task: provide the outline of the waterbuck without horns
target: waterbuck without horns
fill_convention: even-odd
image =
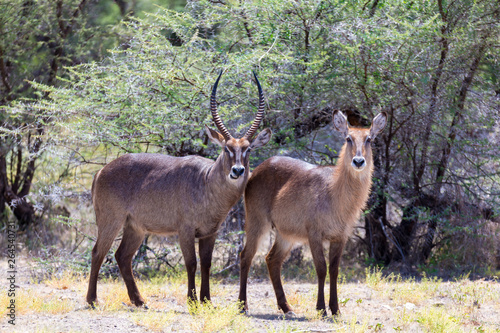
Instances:
[[[123,236],[115,256],[131,301],[135,306],[143,306],[145,302],[141,296],[133,276],[131,263],[134,254],[138,249],[147,233],[168,235],[178,234],[180,246],[184,258],[188,279],[188,299],[196,300],[195,277],[197,262],[195,251],[195,239],[199,238],[199,251],[201,271],[201,281],[200,300],[210,301],[209,278],[213,249],[218,229],[233,205],[238,201],[243,192],[249,176],[249,153],[251,149],[265,145],[271,139],[271,131],[267,128],[253,138],[264,114],[264,100],[262,89],[254,72],[254,76],[258,89],[259,99],[258,112],[251,126],[244,136],[240,139],[232,137],[218,115],[216,97],[217,87],[222,71],[213,87],[210,102],[212,117],[220,133],[206,127],[206,133],[211,141],[222,147],[222,151],[215,161],[199,156],[175,157],[159,154],[126,154],[109,163],[96,174],[92,186],[92,201],[94,206],[98,231],[97,241],[92,251],[92,259],[89,286],[86,300],[93,307],[97,297],[96,290],[99,270],[103,261],[119,232],[123,229]]]
[[[333,125],[346,139],[339,156],[337,166],[317,166],[298,160],[287,157],[273,157],[266,160],[254,170],[249,180],[244,194],[245,202],[246,220],[245,224],[246,244],[241,254],[240,291],[239,298],[246,312],[248,310],[247,293],[247,280],[250,266],[261,239],[274,227],[276,235],[274,245],[266,257],[266,262],[277,300],[278,306],[285,314],[293,314],[292,309],[287,302],[281,282],[281,266],[295,243],[309,243],[318,279],[318,293],[316,309],[326,315],[324,287],[327,270],[323,247],[325,243],[329,243],[330,295],[329,307],[334,315],[339,312],[337,293],[337,280],[339,264],[344,246],[367,201],[372,183],[373,164],[371,142],[386,125],[387,116],[384,112],[374,117],[371,128],[367,129],[350,127],[346,117],[337,109],[333,114]]]

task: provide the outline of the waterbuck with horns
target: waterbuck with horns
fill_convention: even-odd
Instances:
[[[294,314],[286,299],[281,280],[281,266],[295,243],[309,243],[318,279],[318,293],[316,309],[326,314],[324,287],[327,270],[323,247],[325,243],[329,243],[330,295],[329,306],[333,314],[338,314],[337,281],[339,263],[344,246],[367,201],[372,183],[373,162],[371,142],[385,126],[387,119],[385,112],[378,115],[373,119],[371,128],[367,129],[350,127],[346,117],[337,109],[333,114],[333,127],[342,134],[345,140],[340,153],[337,166],[317,166],[298,160],[287,157],[273,157],[266,160],[254,170],[245,190],[245,202],[246,220],[245,224],[246,244],[241,254],[240,291],[239,299],[248,311],[247,294],[247,280],[250,266],[261,239],[274,227],[276,235],[274,245],[266,257],[266,262],[277,300],[278,306],[285,314]]]
[[[180,246],[184,258],[188,280],[188,298],[196,301],[195,278],[197,263],[195,251],[195,239],[199,238],[199,251],[201,271],[201,281],[200,300],[210,301],[209,278],[212,255],[218,229],[233,205],[239,200],[245,188],[249,174],[249,153],[251,149],[265,145],[271,139],[271,131],[267,128],[253,138],[264,115],[264,100],[262,89],[254,72],[254,76],[258,89],[259,99],[258,112],[250,128],[242,138],[233,138],[221,120],[217,111],[216,92],[222,71],[213,87],[210,102],[212,117],[220,133],[206,127],[206,133],[211,141],[222,147],[222,151],[215,161],[199,156],[175,157],[159,154],[140,153],[123,155],[102,168],[95,176],[92,186],[92,201],[94,206],[98,231],[97,241],[92,251],[92,259],[89,286],[86,301],[93,306],[97,299],[96,289],[99,270],[103,261],[119,232],[123,229],[123,236],[115,256],[131,301],[135,306],[143,306],[145,302],[138,289],[134,279],[131,264],[133,256],[138,249],[147,233],[169,235],[178,234]]]

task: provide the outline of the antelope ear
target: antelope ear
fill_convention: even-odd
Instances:
[[[385,128],[387,121],[387,115],[385,112],[381,112],[373,119],[372,124],[370,130],[370,135],[373,139]]]
[[[269,142],[271,138],[272,134],[272,131],[268,128],[266,128],[257,135],[252,141],[250,145],[251,148],[257,148],[263,146]]]
[[[348,125],[347,118],[342,112],[338,110],[334,110],[333,115],[333,125],[335,129],[336,130],[340,132],[346,137],[348,134]]]
[[[207,135],[212,142],[222,147],[224,146],[225,139],[224,138],[220,133],[212,129],[205,125],[205,130]]]

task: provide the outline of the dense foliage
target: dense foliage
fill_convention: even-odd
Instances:
[[[121,17],[119,11],[114,12],[108,4],[87,3],[86,1],[15,1],[0,1],[0,74],[1,78],[0,93],[1,124],[0,139],[0,215],[4,216],[8,205],[19,222],[19,228],[23,230],[36,221],[43,213],[37,213],[35,206],[42,212],[46,210],[40,202],[40,197],[26,200],[32,193],[33,181],[42,181],[40,173],[35,179],[35,170],[40,167],[42,154],[53,144],[51,129],[46,126],[52,121],[32,106],[34,101],[46,98],[46,94],[33,88],[32,82],[53,86],[59,86],[60,77],[65,75],[65,66],[78,64],[105,57],[107,49],[117,44],[112,30],[108,31],[102,28],[119,22]]]
[[[334,163],[342,139],[328,127],[332,110],[339,109],[347,114],[352,125],[364,126],[381,109],[391,116],[386,131],[377,139],[375,185],[366,213],[355,238],[361,257],[380,262],[424,263],[430,259],[451,263],[499,265],[498,229],[500,202],[499,100],[498,79],[500,65],[498,44],[500,12],[497,1],[405,1],[346,1],[338,0],[316,1],[268,0],[264,1],[190,1],[182,11],[161,9],[142,18],[129,18],[115,31],[122,42],[107,58],[91,57],[68,69],[57,85],[43,80],[29,83],[44,97],[33,103],[15,104],[4,102],[10,115],[31,116],[33,110],[44,125],[44,133],[57,149],[71,151],[72,163],[105,163],[111,159],[103,152],[160,151],[179,156],[191,154],[215,157],[216,147],[209,146],[203,131],[203,124],[211,124],[208,95],[219,70],[224,69],[218,99],[223,120],[234,133],[245,131],[256,110],[257,96],[250,70],[257,71],[265,92],[267,107],[264,125],[273,129],[274,146],[254,154],[254,165],[274,154],[286,154],[316,163]],[[13,132],[4,131],[10,138]]]

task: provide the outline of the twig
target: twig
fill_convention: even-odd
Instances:
[[[221,274],[226,271],[234,267],[239,265],[238,261],[237,263],[232,264],[217,272],[212,274],[213,276]]]
[[[260,63],[263,57],[267,55],[273,48],[276,43],[277,40],[279,36],[279,33],[277,33],[274,41],[273,42],[273,43],[265,53],[261,56],[257,62],[257,63],[261,64]]]
[[[82,237],[80,241],[74,248],[70,253],[71,254],[73,254],[82,243],[85,239],[85,237]]]
[[[171,268],[176,272],[177,272],[177,269],[169,263],[167,259],[165,259],[165,257],[166,255],[161,256],[156,254],[156,252],[151,248],[147,245],[145,245],[145,249],[150,251],[151,252],[152,252],[156,259],[161,261],[168,265]]]

